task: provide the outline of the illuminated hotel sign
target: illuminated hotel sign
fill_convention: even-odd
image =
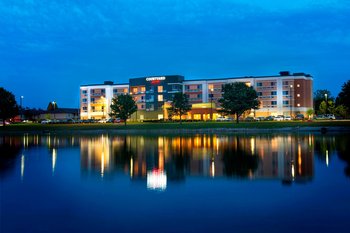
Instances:
[[[146,81],[159,81],[164,80],[167,78],[165,76],[162,76],[158,77],[150,77],[146,78]]]

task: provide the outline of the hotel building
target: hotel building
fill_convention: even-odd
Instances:
[[[137,112],[132,115],[130,120],[135,120],[139,121],[146,120],[168,119],[167,108],[170,104],[171,99],[174,93],[184,92],[188,97],[193,109],[183,118],[197,120],[205,120],[216,119],[219,115],[220,103],[218,102],[222,95],[222,85],[235,82],[243,82],[248,86],[252,86],[257,92],[260,103],[259,109],[248,111],[244,114],[244,117],[249,116],[274,116],[281,115],[294,117],[298,113],[306,115],[306,111],[313,108],[313,80],[312,76],[304,73],[290,73],[285,71],[275,76],[260,76],[238,77],[214,79],[185,80],[184,76],[178,75],[150,76],[130,79],[129,83],[119,84],[115,84],[111,81],[106,81],[102,84],[84,85],[80,86],[80,108],[81,119],[100,119],[109,118],[110,106],[112,98],[118,95],[128,93],[132,95],[137,104]]]

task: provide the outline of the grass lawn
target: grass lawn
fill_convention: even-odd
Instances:
[[[141,130],[145,131],[154,130],[160,130],[167,129],[165,130],[178,129],[210,129],[235,128],[258,129],[272,129],[296,127],[343,127],[350,128],[350,120],[338,120],[332,121],[291,121],[278,122],[274,121],[258,122],[241,122],[238,124],[234,122],[183,122],[182,124],[178,123],[139,123],[131,122],[124,126],[124,124],[97,123],[87,124],[38,124],[34,123],[16,124],[8,125],[4,127],[0,127],[0,133],[15,132],[47,131],[53,132],[58,131],[68,131],[111,130],[115,131],[120,130]]]

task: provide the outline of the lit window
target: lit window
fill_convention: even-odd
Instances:
[[[141,87],[141,92],[145,92],[145,90],[146,90],[144,86]]]
[[[246,84],[246,86],[250,87],[252,85],[250,84],[252,83],[248,82],[244,84]]]
[[[163,101],[163,95],[158,95],[158,101]]]
[[[128,89],[126,88],[125,87],[123,92],[125,93],[128,93]]]
[[[300,97],[300,94],[297,94],[297,97]]]
[[[131,92],[136,93],[137,93],[138,90],[137,87],[135,87],[131,90],[134,90]]]
[[[208,87],[209,91],[210,90],[214,89],[214,85],[213,84],[209,84]]]
[[[158,92],[163,92],[163,86],[158,86]]]

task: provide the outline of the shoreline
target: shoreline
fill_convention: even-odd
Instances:
[[[180,135],[185,134],[189,135],[198,134],[234,134],[275,133],[287,134],[294,133],[320,133],[324,134],[329,133],[350,133],[350,127],[330,126],[316,126],[310,127],[307,126],[303,127],[291,127],[269,128],[206,128],[188,129],[184,128],[176,129],[111,129],[113,128],[105,129],[45,129],[36,129],[26,130],[22,129],[14,130],[0,130],[0,136],[7,136],[28,134],[32,135],[34,134],[45,135],[49,134],[60,135],[68,134],[66,135],[77,135],[75,134],[84,135],[109,134],[118,135],[145,135],[149,134],[154,135]]]

